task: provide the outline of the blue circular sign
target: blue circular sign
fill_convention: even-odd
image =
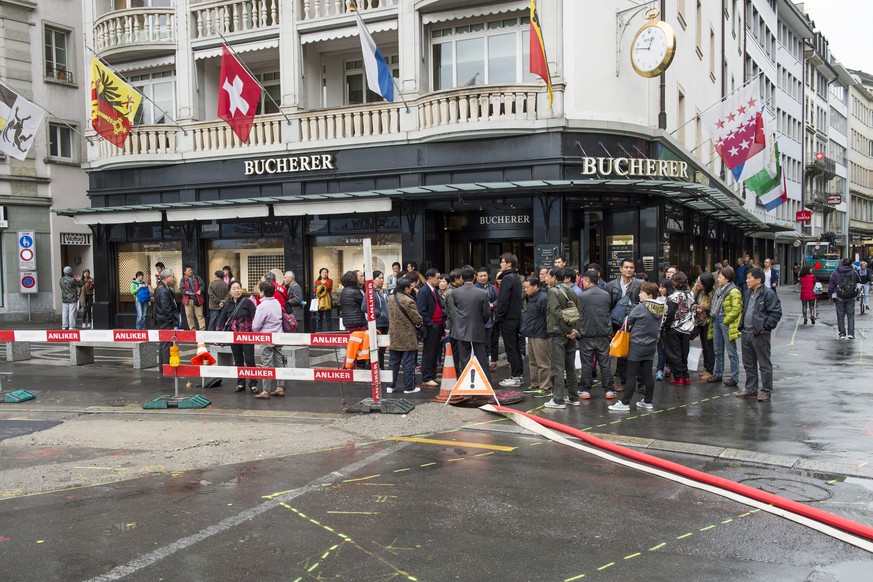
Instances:
[[[20,247],[25,248],[29,248],[34,245],[33,244],[33,238],[27,235],[24,235],[20,237],[19,242]]]
[[[36,279],[32,276],[28,275],[21,278],[21,285],[25,288],[29,289],[34,287],[36,283]]]

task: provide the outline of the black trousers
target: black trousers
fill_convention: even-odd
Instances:
[[[653,365],[653,358],[640,361],[628,360],[627,367],[627,373],[632,377],[641,378],[645,387],[645,394],[643,400],[647,403],[652,403],[654,388],[654,379],[652,371]],[[626,388],[622,396],[622,402],[625,404],[630,404],[632,398],[635,390]]]
[[[444,324],[434,324],[426,328],[426,335],[423,342],[421,367],[422,383],[436,379],[436,367],[440,355],[442,343],[442,337],[444,334]]]
[[[685,334],[671,328],[666,331],[665,336],[665,351],[668,364],[674,378],[685,378],[689,377],[689,373],[687,365],[687,361],[690,345],[690,338],[689,334]]]
[[[520,334],[520,320],[504,320],[500,322],[500,333],[503,340],[507,359],[510,366],[510,375],[513,377],[523,377],[522,344],[523,340]]]
[[[713,322],[711,322],[704,326],[699,326],[699,335],[701,342],[703,353],[704,370],[712,375],[715,362],[714,339],[707,339],[709,329]]]

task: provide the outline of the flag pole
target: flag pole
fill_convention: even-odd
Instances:
[[[258,80],[255,75],[242,60],[232,46],[228,44],[227,40],[220,31],[217,31],[223,42],[223,45],[227,47],[236,59],[260,88],[262,91],[277,108],[279,112],[285,119],[287,124],[291,125],[292,121],[282,109],[280,105],[277,103],[266,89]]]
[[[34,100],[29,99],[20,94],[17,90],[0,78],[0,83],[15,94],[31,103],[32,103],[47,113],[56,120],[79,135],[91,146],[95,144],[90,137],[86,135],[73,126],[69,124],[52,112]]]
[[[685,123],[671,131],[668,135],[672,135],[692,122],[697,120],[702,115],[719,104],[732,95],[738,92],[751,83],[763,75],[763,70],[741,85],[721,98],[717,101],[693,117]]]
[[[178,124],[172,116],[149,97],[141,92],[137,91],[141,96],[157,108],[167,119],[172,120],[170,124],[181,130],[186,137],[188,133],[184,127]],[[107,63],[91,48],[86,43],[85,46],[101,63],[105,67],[117,75],[134,90],[135,90],[132,82],[128,80],[125,76],[116,69]]]

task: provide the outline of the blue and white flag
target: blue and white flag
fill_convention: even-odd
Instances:
[[[385,59],[367,29],[359,13],[356,12],[357,22],[362,49],[368,87],[373,92],[379,95],[389,102],[394,102],[394,93],[392,73]]]

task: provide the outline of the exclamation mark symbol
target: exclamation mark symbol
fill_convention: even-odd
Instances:
[[[471,369],[470,372],[470,390],[475,389],[475,369]]]

